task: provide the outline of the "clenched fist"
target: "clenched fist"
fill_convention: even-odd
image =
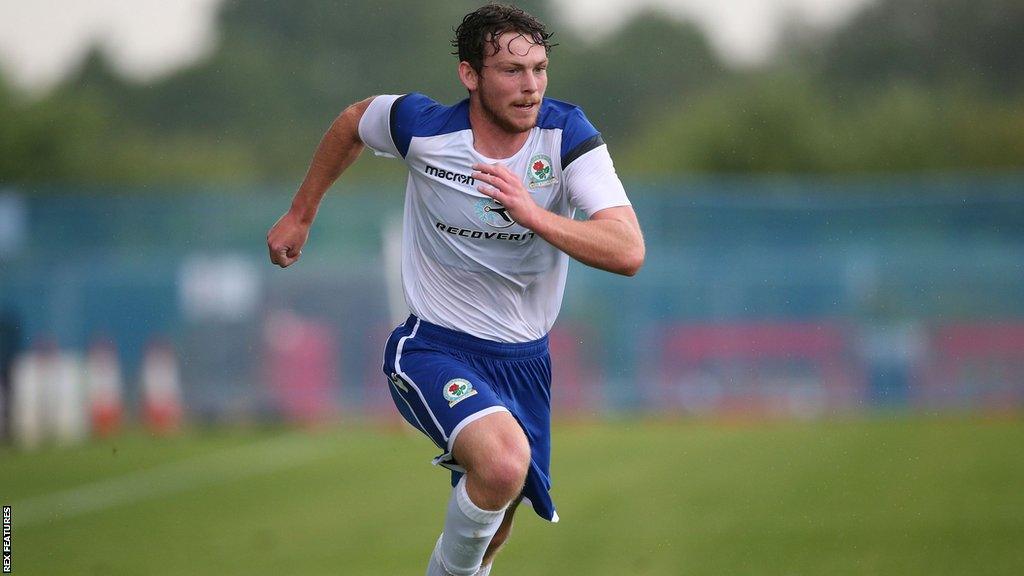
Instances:
[[[308,238],[310,224],[302,222],[289,212],[283,215],[273,226],[267,234],[267,243],[271,262],[283,268],[290,266],[301,257],[303,247]]]

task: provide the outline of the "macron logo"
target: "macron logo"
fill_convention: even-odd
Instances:
[[[475,179],[469,175],[461,174],[446,170],[440,169],[430,165],[426,165],[424,171],[427,174],[443,180],[453,181],[458,183],[472,186],[475,185]]]

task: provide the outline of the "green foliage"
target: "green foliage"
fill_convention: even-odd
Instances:
[[[50,97],[36,102],[25,102],[5,86],[0,78],[0,178],[0,182],[57,181],[76,177],[89,169],[90,143],[96,142],[104,123],[102,106],[90,98],[81,98],[66,102]]]
[[[706,172],[713,173],[832,173],[933,171],[1012,170],[1024,167],[1024,97],[1007,102],[970,90],[935,91],[909,84],[898,84],[855,98],[835,97],[806,77],[777,72],[721,84],[678,106],[667,122],[659,117],[645,129],[622,158],[625,170],[646,173]]]
[[[884,0],[873,3],[819,46],[811,48],[820,52],[819,68],[831,84],[838,84],[845,88],[860,86],[869,90],[878,85],[907,80],[938,87],[957,83],[968,79],[1005,93],[1021,90],[1024,86],[1024,9],[1024,4],[1018,0]]]
[[[821,143],[807,138],[809,134],[816,140],[823,138],[820,130],[828,108],[807,85],[774,76],[770,76],[754,81],[743,79],[721,85],[688,99],[672,113],[652,120],[627,153],[623,165],[630,170],[649,172],[694,172],[804,171],[813,166]]]
[[[549,95],[579,104],[613,146],[632,137],[636,125],[652,116],[660,117],[678,98],[678,94],[687,93],[723,75],[724,69],[701,31],[694,25],[674,21],[662,14],[648,11],[641,13],[611,36],[598,42],[570,38],[557,48],[552,60]]]
[[[624,171],[660,174],[781,172],[827,173],[1010,169],[1024,168],[1024,106],[1024,5],[1015,0],[879,0],[833,32],[788,35],[778,61],[758,69],[726,70],[700,29],[651,10],[638,15],[607,37],[578,37],[553,15],[547,0],[532,0],[521,5],[548,21],[559,45],[553,51],[548,96],[579,103],[602,132]],[[454,25],[479,3],[466,1],[440,3],[228,0],[220,7],[218,47],[204,60],[147,84],[127,81],[112,70],[103,51],[93,49],[73,76],[41,100],[28,99],[0,80],[0,182],[163,183],[217,183],[294,182],[301,178],[321,134],[345,105],[373,94],[421,91],[447,103],[464,97],[449,44]],[[397,163],[359,162],[347,178],[398,171]]]

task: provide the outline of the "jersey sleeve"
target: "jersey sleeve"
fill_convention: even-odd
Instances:
[[[561,155],[561,164],[563,171],[567,168],[577,159],[594,149],[604,144],[601,134],[588,120],[581,109],[573,106],[564,117],[564,124],[562,128]]]
[[[601,210],[612,207],[630,205],[623,186],[616,173],[611,157],[599,131],[592,125],[580,108],[562,103],[560,122],[562,130],[561,148],[560,152],[563,178],[571,205],[582,210],[589,216]]]
[[[563,169],[563,176],[571,205],[580,209],[590,216],[603,209],[619,206],[627,206],[632,205],[616,172],[606,145],[602,144],[577,157],[567,168]]]
[[[394,158],[401,156],[392,136],[391,122],[392,110],[397,101],[401,99],[401,95],[382,95],[374,97],[361,117],[358,127],[359,138],[364,144],[372,149],[376,155]]]
[[[430,136],[461,126],[454,108],[442,106],[425,95],[417,93],[410,93],[403,95],[387,95],[374,97],[359,123],[359,137],[379,155],[406,158],[413,138],[417,136]],[[468,127],[468,115],[463,123]]]

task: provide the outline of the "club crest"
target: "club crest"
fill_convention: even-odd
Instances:
[[[544,154],[536,154],[531,159],[528,165],[528,187],[535,188],[553,185],[556,181],[553,175],[553,169],[550,157]]]
[[[458,402],[477,394],[477,392],[469,381],[459,378],[451,380],[445,384],[443,391],[443,396],[449,403],[449,407],[454,407]]]

